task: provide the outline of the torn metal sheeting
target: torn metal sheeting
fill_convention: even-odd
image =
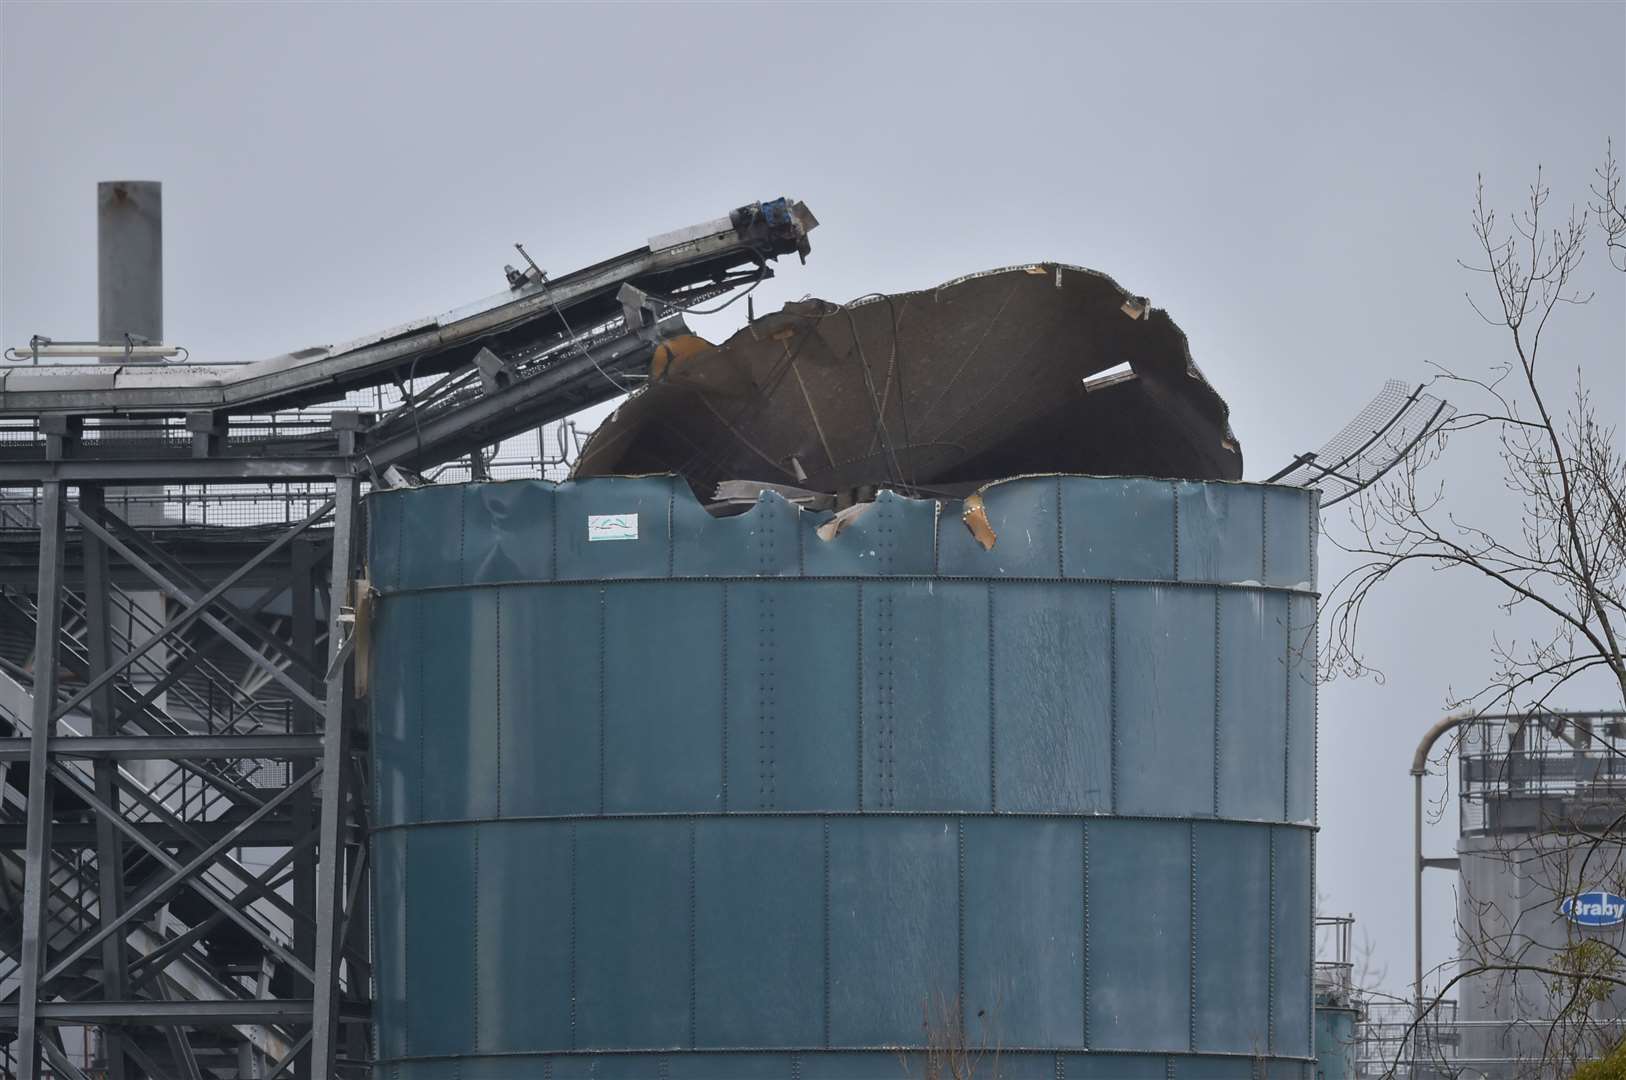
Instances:
[[[928,495],[963,495],[992,479],[1037,472],[1236,480],[1242,473],[1242,454],[1227,424],[1228,408],[1191,359],[1186,337],[1169,316],[1099,272],[1053,262],[992,271],[951,281],[932,290],[871,297],[843,306],[819,300],[798,301],[751,323],[720,346],[673,349],[656,363],[650,381],[601,426],[583,450],[575,477],[676,472],[705,500],[725,481],[746,480],[850,498],[859,488],[886,487]]]
[[[961,518],[975,540],[986,550],[992,550],[997,539],[997,535],[988,519],[987,510],[980,492],[967,496],[963,504]]]
[[[807,509],[819,510],[832,509],[835,497],[827,493],[813,492],[787,485],[751,481],[733,480],[718,483],[714,498],[714,505],[720,504],[724,507],[745,508],[755,505],[767,491],[777,495],[794,505]]]

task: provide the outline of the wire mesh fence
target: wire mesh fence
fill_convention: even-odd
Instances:
[[[1333,505],[1370,486],[1456,413],[1452,405],[1400,380],[1388,380],[1381,391],[1352,420],[1315,453],[1301,455],[1293,465],[1272,477],[1272,482],[1320,489],[1323,507]]]

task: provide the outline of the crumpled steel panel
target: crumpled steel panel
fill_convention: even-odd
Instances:
[[[1206,479],[1239,479],[1243,458],[1227,423],[1228,409],[1193,362],[1185,336],[1166,313],[1129,294],[1103,273],[1063,264],[1043,263],[974,275],[929,290],[871,298],[846,305],[801,300],[751,323],[723,344],[655,367],[650,382],[602,425],[584,449],[575,476],[676,472],[706,500],[722,480],[749,479],[835,494],[876,485],[928,494],[963,491],[992,479],[1036,471]],[[1086,389],[1085,380],[1127,364],[1130,372]]]
[[[889,1080],[921,1064],[922,1004],[936,994],[989,1017],[1004,1076],[1223,1079],[1310,1075],[1314,699],[1313,492],[1256,485],[1059,476],[1016,477],[978,492],[991,548],[962,521],[965,504],[883,494],[831,535],[831,512],[799,510],[774,493],[735,518],[711,518],[675,476],[546,483],[525,481],[377,493],[370,498],[370,578],[380,591],[373,658],[380,1074],[429,1080],[555,1077]],[[589,518],[622,518],[619,540],[589,541]]]

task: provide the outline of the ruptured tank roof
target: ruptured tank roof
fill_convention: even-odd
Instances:
[[[844,305],[816,299],[788,303],[780,312],[756,319],[720,346],[691,337],[661,346],[646,386],[623,404],[586,444],[573,474],[578,477],[671,472],[683,476],[704,502],[726,481],[748,481],[836,495],[882,486],[923,495],[961,495],[988,481],[1025,473],[1056,472],[1208,480],[1241,478],[1242,454],[1228,424],[1228,407],[1193,362],[1185,335],[1168,315],[1098,271],[1057,263],[1038,263],[975,274],[923,291],[865,297]]]

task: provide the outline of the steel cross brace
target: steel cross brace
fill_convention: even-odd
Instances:
[[[322,508],[286,533],[282,534],[193,602],[181,613],[172,619],[146,640],[112,662],[60,708],[58,715],[64,715],[96,691],[105,683],[130,666],[157,645],[179,633],[194,620],[198,618],[228,590],[307,529],[321,520],[332,507],[330,499]],[[244,620],[242,612],[230,610],[250,627],[256,625]]]
[[[200,850],[211,846],[190,823],[148,792],[132,785],[125,793],[136,803],[154,818],[155,822],[166,827],[174,836]],[[274,894],[267,894],[256,898],[265,900],[292,918],[301,918],[300,914],[283,898]],[[230,873],[246,883],[250,891],[255,889],[255,878],[249,871],[233,862],[224,863]],[[267,800],[244,795],[256,809],[254,816],[257,820],[268,811]],[[200,777],[213,780],[219,779],[200,772]],[[241,835],[242,822],[232,828]],[[61,771],[63,766],[53,765],[54,769]],[[254,737],[245,737],[245,741],[252,742]]]
[[[217,850],[209,861],[217,861],[219,852],[230,846],[229,839],[241,840],[258,820],[262,820],[287,793],[287,788],[270,802],[260,801],[256,803],[257,808],[249,818],[234,825],[225,836],[211,844],[184,820],[171,814],[168,808],[138,787],[132,787],[128,792],[131,798],[169,830],[172,835],[198,851]],[[297,910],[282,897],[261,887],[256,876],[235,862],[225,862],[224,867],[244,884],[238,895],[238,903],[264,900],[293,920],[312,921],[311,917]],[[149,887],[138,901],[132,901],[132,906],[144,906],[162,890],[172,887],[172,883],[160,883],[159,887]],[[117,828],[124,827],[102,814],[98,820],[107,820]],[[53,769],[63,771],[61,765],[53,765]]]
[[[223,614],[235,620],[263,644],[289,663],[313,674],[320,674],[308,658],[298,655],[288,644],[272,634],[250,618],[223,595],[224,582],[208,588],[185,564],[118,517],[109,514],[106,525],[116,534],[160,570],[173,576],[179,585],[189,593],[223,592],[213,600],[213,605]],[[250,557],[241,569],[256,570],[265,558],[320,522],[325,510],[319,507],[312,515],[280,534],[266,549]],[[331,510],[330,498],[324,506]]]
[[[165,888],[181,883],[232,845],[251,825],[297,792],[304,783],[322,774],[316,772],[285,788],[235,828],[183,865],[100,800],[74,776],[59,765],[51,768],[65,785],[94,809],[114,820],[115,824],[170,872],[160,887]],[[311,971],[255,922],[234,907],[229,898],[221,896],[209,885],[200,882],[195,886],[198,893],[246,931],[281,960],[306,977],[311,977]],[[68,953],[44,977],[45,981],[59,976],[77,959],[134,916],[140,910],[132,906],[111,923],[107,924]]]
[[[71,1063],[63,1052],[49,1038],[42,1043],[45,1056],[49,1059],[53,1069],[61,1073],[69,1080],[91,1080],[88,1076]]]
[[[169,634],[175,623],[200,618],[225,640],[239,650],[253,663],[282,684],[289,693],[312,708],[320,710],[323,704],[307,692],[303,686],[266,658],[222,621],[207,612],[208,599],[195,599],[104,527],[79,510],[71,508],[69,512],[80,526],[122,557],[132,566],[150,579],[161,591],[188,606],[188,610],[135,651],[144,652]],[[69,702],[70,706],[100,684],[94,681]],[[216,588],[222,591],[238,578],[230,576]],[[112,677],[110,673],[103,673],[102,680]],[[292,540],[292,533],[285,538]]]
[[[186,655],[178,660],[172,659],[168,673],[137,699],[123,706],[120,712],[120,723],[138,716],[191,670],[206,660],[224,643],[216,636],[190,649]],[[278,583],[264,590],[242,611],[245,616],[255,616],[272,601],[288,590],[286,584]]]
[[[216,911],[151,953],[137,959],[131,966],[129,989],[135,991],[163,972],[167,966],[225,921],[225,915]],[[315,830],[298,842],[265,869],[256,879],[264,890],[275,890],[285,884],[290,877],[287,867],[297,851],[316,842]]]
[[[293,1046],[281,1062],[277,1064],[273,1070],[265,1076],[263,1080],[272,1080],[285,1074],[299,1059],[302,1052],[310,1045],[314,1033],[314,1029],[307,1031]]]

